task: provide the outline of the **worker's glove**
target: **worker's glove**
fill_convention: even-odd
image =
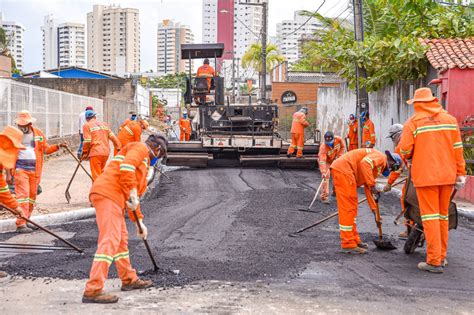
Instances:
[[[23,212],[21,208],[14,208],[16,209],[12,209],[16,212],[16,214],[20,216],[24,216]]]
[[[127,202],[126,203],[127,207],[134,211],[136,210],[140,202],[139,199],[138,195],[137,190],[138,189],[134,188],[130,191],[130,196]]]
[[[373,195],[379,195],[380,193],[379,189],[378,191],[376,184],[375,186],[371,187],[371,191]]]
[[[455,188],[456,190],[460,190],[464,188],[466,181],[466,176],[457,176],[455,184]]]
[[[144,240],[148,239],[147,238],[147,228],[143,222],[142,218],[141,220],[140,218],[137,223],[137,236]],[[138,226],[139,223],[142,231],[140,234],[140,228]]]
[[[328,175],[331,174],[327,171],[326,171],[322,173],[322,178],[325,180],[329,179],[330,176]]]
[[[67,148],[68,146],[67,142],[62,143],[58,144],[59,148]]]
[[[391,190],[391,185],[387,183],[383,188],[383,192],[387,192]]]

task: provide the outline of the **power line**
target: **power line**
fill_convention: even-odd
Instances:
[[[285,35],[287,36],[279,39],[282,40],[283,40],[294,34],[308,23],[313,17],[313,15],[317,13],[321,7],[325,4],[326,0],[323,0],[323,2],[311,15],[308,19],[297,28],[293,31],[288,34]]]

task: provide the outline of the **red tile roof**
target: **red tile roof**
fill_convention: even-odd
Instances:
[[[421,44],[429,46],[426,56],[431,65],[441,73],[453,68],[466,69],[474,69],[474,38],[469,39],[420,39]]]

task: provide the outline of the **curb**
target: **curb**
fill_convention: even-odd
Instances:
[[[44,215],[36,215],[30,218],[36,223],[47,226],[60,224],[72,222],[79,220],[89,219],[95,217],[95,208],[85,208],[83,209],[75,210],[66,212],[62,212]],[[16,219],[8,219],[0,221],[0,233],[11,232],[16,231]]]
[[[457,207],[458,213],[461,216],[474,220],[474,210],[467,209],[462,207]],[[389,193],[396,195],[400,199],[402,195],[402,191],[400,189],[396,188],[392,188]]]

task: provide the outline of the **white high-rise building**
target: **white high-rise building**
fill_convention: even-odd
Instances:
[[[167,74],[171,73],[184,72],[188,71],[189,64],[189,60],[181,60],[180,48],[182,44],[194,43],[194,36],[189,26],[183,25],[172,20],[164,20],[158,24],[157,37],[157,70],[158,74]],[[191,61],[191,69],[193,69],[193,61]]]
[[[0,12],[0,26],[4,29],[8,39],[9,39],[8,46],[8,50],[11,54],[15,61],[17,69],[22,70],[24,66],[24,38],[25,28],[22,24],[12,21],[5,21],[4,17],[2,12]]]
[[[218,14],[232,14],[234,17],[233,49],[235,58],[241,58],[248,49],[252,43],[258,42],[260,32],[262,25],[262,7],[242,4],[243,0],[234,0],[234,12],[219,12],[220,2],[226,0],[203,0],[202,14],[203,18],[202,31],[204,43],[213,43],[217,42],[218,34],[218,24],[217,20]],[[249,2],[259,3],[263,0],[246,0]],[[230,52],[230,48],[226,47],[225,50]]]
[[[85,51],[85,28],[84,24],[78,23],[64,23],[57,25],[56,24],[51,14],[44,17],[44,25],[41,29],[43,33],[43,69],[51,69],[59,67],[64,67],[75,66],[83,68],[86,68]]]
[[[317,31],[323,28],[323,25],[315,18],[302,15],[303,11],[295,11],[293,20],[285,20],[277,24],[277,41],[276,43],[282,55],[285,56],[289,64],[296,62],[300,57],[301,52],[300,47],[302,41],[312,38]]]
[[[122,8],[118,6],[113,6],[93,5],[93,11],[87,14],[87,64],[89,69],[115,74],[122,75],[128,73],[136,73],[140,71],[140,31],[139,10],[131,8]]]

